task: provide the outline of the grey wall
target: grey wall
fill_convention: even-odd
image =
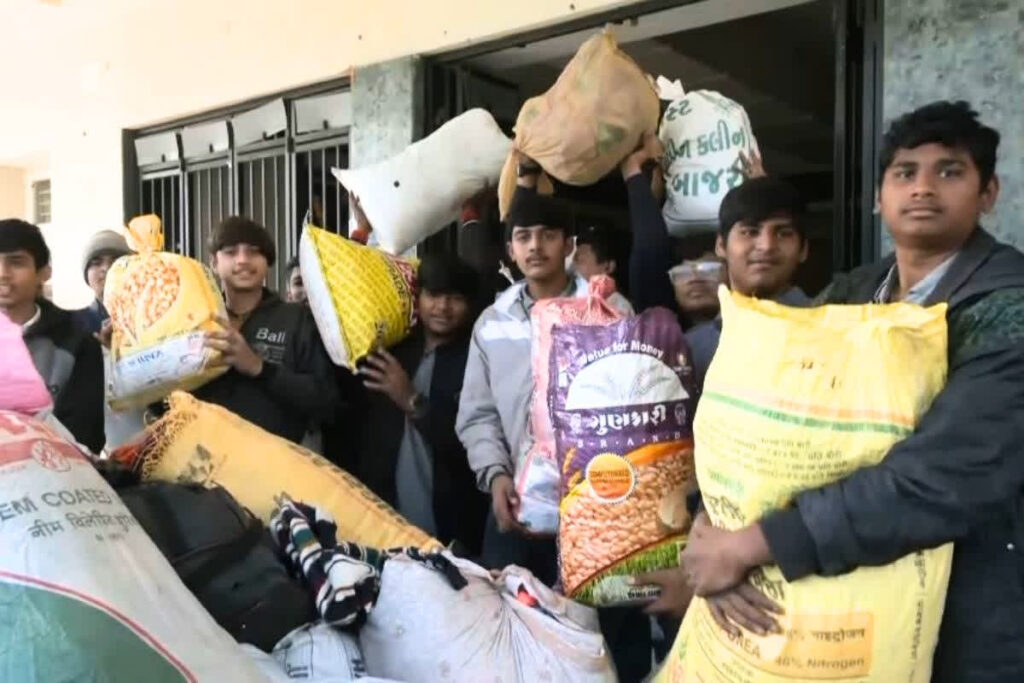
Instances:
[[[350,135],[350,166],[356,168],[367,165],[396,154],[421,136],[422,124],[422,96],[423,68],[420,58],[410,57],[367,66],[356,70],[352,87],[353,122]]]
[[[983,121],[1002,134],[997,168],[1002,184],[1002,193],[995,212],[984,220],[983,225],[1003,239],[1024,248],[1024,0],[884,0],[884,115],[886,122],[904,112],[937,99],[966,99],[978,110]],[[891,250],[886,233],[882,252]]]

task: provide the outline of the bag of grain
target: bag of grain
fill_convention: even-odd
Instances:
[[[11,410],[30,415],[53,406],[51,396],[34,364],[23,338],[21,326],[10,321],[4,313],[0,312],[0,357],[4,358],[0,366],[0,410]]]
[[[663,97],[672,99],[662,119],[659,136],[664,149],[663,167],[665,172],[666,196],[663,214],[670,233],[678,238],[701,232],[712,232],[718,228],[718,209],[726,193],[744,181],[741,153],[749,157],[760,152],[744,107],[715,91],[697,90],[684,94],[678,83],[669,84],[659,79]]]
[[[300,240],[300,266],[309,304],[325,347],[334,363],[354,371],[358,362],[378,349],[391,347],[406,337],[415,322],[416,265],[412,262],[393,256],[374,248],[365,246],[313,226],[307,226]]]
[[[350,194],[357,197],[381,248],[392,254],[401,254],[458,218],[463,203],[486,186],[495,186],[511,144],[487,110],[478,108],[469,110],[447,122],[431,134],[387,160],[359,169],[331,169],[333,173]]]
[[[111,457],[141,472],[142,479],[222,487],[266,525],[283,500],[298,501],[325,509],[337,523],[338,537],[357,544],[378,548],[413,546],[426,550],[442,545],[408,522],[353,477],[320,456],[280,437],[270,434],[221,407],[203,402],[184,392],[174,392],[169,398],[166,414],[146,429],[137,446],[116,451]]]
[[[621,161],[637,147],[645,133],[657,131],[660,108],[657,94],[649,78],[631,57],[619,49],[613,34],[607,30],[585,41],[552,87],[542,95],[528,100],[521,109],[515,128],[515,147],[538,163],[550,175],[567,184],[581,186],[593,184],[615,169]],[[517,181],[515,164],[511,155],[502,170],[499,185],[499,204],[502,218],[507,213]]]
[[[550,401],[562,479],[559,535],[559,554],[562,582],[566,595],[586,604],[598,606],[644,601],[656,596],[656,588],[629,584],[634,574],[677,566],[690,521],[685,504],[686,493],[693,487],[693,449],[691,423],[695,400],[694,375],[688,347],[673,313],[660,307],[631,318],[601,326],[568,325],[555,327],[552,336]]]
[[[707,375],[695,423],[697,473],[705,506],[714,525],[733,530],[754,522],[770,511],[787,506],[796,493],[842,479],[856,469],[880,462],[895,443],[909,435],[945,382],[947,363],[946,305],[926,309],[910,304],[789,308],[723,291],[721,297],[723,324],[719,346]],[[745,630],[735,639],[717,627],[704,600],[694,598],[658,681],[701,680],[713,683],[776,683],[833,679],[852,682],[887,681],[923,683],[929,680],[952,558],[952,544],[911,554],[890,565],[860,569],[836,578],[809,577],[788,584],[777,567],[761,567],[751,575],[752,582],[785,610],[778,618],[783,633],[760,636]],[[757,339],[757,354],[751,354],[750,339]]]
[[[110,314],[112,326],[110,372],[107,381],[107,400],[114,409],[121,410],[145,406],[164,397],[174,389],[193,390],[225,372],[227,367],[219,363],[220,353],[203,347],[206,334],[223,328],[217,319],[227,317],[224,301],[210,272],[199,262],[184,256],[162,252],[164,240],[161,220],[153,214],[134,218],[127,227],[129,246],[138,254],[120,257],[110,268],[104,290],[104,304]]]
[[[179,579],[174,570],[83,453],[44,423],[12,412],[0,411],[0,578],[0,681],[83,681],[179,683],[209,680],[243,682],[264,680],[229,635],[218,626]]]

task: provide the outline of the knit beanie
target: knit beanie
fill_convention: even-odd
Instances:
[[[132,253],[124,237],[113,230],[103,230],[92,235],[87,243],[83,256],[82,265],[83,275],[88,283],[87,272],[90,261],[94,258],[108,254],[117,257]]]

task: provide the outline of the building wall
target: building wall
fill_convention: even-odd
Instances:
[[[26,174],[24,169],[20,167],[10,167],[0,166],[0,218],[15,218],[28,219],[28,213],[26,186]]]
[[[980,114],[983,121],[998,130],[1002,135],[997,166],[1002,185],[1002,192],[994,214],[983,219],[983,225],[1005,240],[1024,249],[1024,83],[1024,7],[1019,0],[886,0],[884,20],[885,61],[884,66],[884,114],[886,121],[916,107],[938,99],[968,100]],[[887,251],[892,244],[885,235]]]

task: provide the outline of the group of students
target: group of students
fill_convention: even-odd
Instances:
[[[608,230],[587,230],[573,239],[570,215],[558,200],[537,194],[538,165],[520,155],[517,189],[506,219],[508,257],[522,274],[477,315],[484,274],[453,255],[427,255],[419,265],[418,325],[404,342],[371,355],[354,374],[331,365],[308,309],[297,262],[289,262],[287,302],[263,285],[277,254],[266,229],[243,217],[228,218],[212,233],[211,264],[222,286],[229,314],[223,332],[209,334],[206,344],[222,352],[229,371],[194,392],[295,443],[317,434],[323,455],[351,472],[418,526],[487,566],[523,565],[552,586],[558,580],[555,539],[536,536],[517,521],[516,462],[531,444],[531,308],[542,298],[587,296],[587,279],[599,273],[617,277],[622,291],[609,302],[625,314],[662,306],[677,311],[701,383],[719,342],[718,287],[792,306],[904,302],[949,306],[949,381],[913,435],[896,445],[881,463],[797,497],[794,505],[733,533],[699,523],[691,535],[681,567],[636,578],[662,587],[660,599],[645,607],[601,609],[601,624],[622,680],[640,680],[651,670],[651,613],[679,618],[694,594],[705,596],[722,629],[777,630],[775,606],[745,580],[756,566],[778,564],[789,581],[810,575],[833,576],[861,567],[885,564],[918,550],[954,541],[956,550],[933,676],[942,681],[1024,681],[1024,282],[1024,255],[982,230],[979,219],[993,208],[1000,189],[995,170],[999,133],[981,123],[966,103],[936,102],[895,119],[882,141],[877,207],[894,240],[895,254],[840,277],[813,301],[794,285],[796,271],[809,254],[804,205],[794,187],[757,169],[723,199],[713,250],[677,265],[657,194],[657,165],[644,144],[620,165],[629,200],[632,245],[627,253]],[[64,312],[40,296],[50,273],[49,253],[38,228],[20,220],[0,220],[0,310],[23,328],[24,341],[54,398],[56,415],[82,443],[97,451],[104,447],[102,344],[110,342],[101,296],[106,271],[128,248],[115,233],[100,233],[89,243],[82,270],[97,300],[83,311]],[[660,622],[671,636],[672,620]]]

